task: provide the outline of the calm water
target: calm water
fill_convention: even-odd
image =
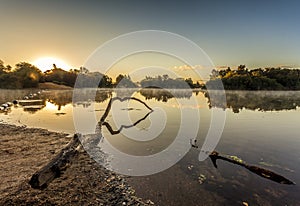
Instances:
[[[99,90],[96,97],[96,101],[91,100],[85,101],[78,99],[72,104],[73,91],[43,91],[39,94],[33,90],[1,90],[0,97],[0,104],[17,99],[22,99],[30,94],[38,94],[31,99],[39,100],[34,102],[23,102],[7,111],[0,113],[0,121],[20,125],[45,128],[50,130],[71,133],[75,132],[73,121],[73,108],[82,113],[82,118],[86,117],[86,113],[94,113],[97,120],[102,116],[110,98],[114,96],[132,96],[144,101],[155,110],[151,114],[143,105],[136,101],[124,102],[115,102],[112,107],[112,112],[108,115],[107,120],[113,129],[117,130],[121,125],[131,125],[122,118],[128,115],[132,122],[139,122],[135,126],[123,130],[121,134],[112,135],[107,128],[101,128],[104,139],[99,144],[109,143],[119,150],[128,154],[142,156],[155,154],[167,148],[174,140],[180,125],[182,103],[188,103],[195,97],[197,102],[186,109],[191,112],[200,111],[199,131],[197,137],[200,146],[203,141],[210,125],[211,113],[211,108],[218,108],[226,111],[226,123],[221,139],[216,148],[219,153],[237,156],[247,162],[276,172],[294,181],[296,185],[282,185],[260,177],[239,166],[218,160],[218,169],[214,168],[210,158],[199,163],[198,158],[199,151],[193,148],[175,165],[164,171],[153,175],[141,177],[132,177],[128,180],[135,186],[138,194],[144,198],[150,199],[159,205],[241,205],[244,201],[251,205],[300,205],[300,177],[298,173],[300,169],[300,133],[299,129],[300,117],[300,92],[251,92],[233,91],[227,92],[227,104],[211,103],[204,93],[181,90],[173,91],[173,95],[160,90],[145,90],[141,91],[129,90]],[[152,129],[159,131],[157,137],[151,141],[135,142],[125,137],[128,132],[140,134],[145,139]],[[154,124],[155,128],[151,127],[151,123],[160,122],[163,116],[165,120],[163,127]],[[112,164],[116,164],[117,160],[112,160]],[[92,126],[87,123],[84,127]],[[92,92],[86,89],[86,93]]]

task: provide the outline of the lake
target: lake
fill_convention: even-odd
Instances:
[[[165,170],[157,173],[145,176],[131,176],[128,181],[136,188],[137,195],[146,199],[150,199],[158,205],[242,205],[247,203],[251,205],[300,205],[300,177],[298,173],[300,169],[300,132],[299,128],[300,118],[300,91],[226,91],[226,104],[219,103],[211,100],[205,92],[188,90],[174,90],[170,91],[145,89],[141,90],[122,89],[110,90],[100,89],[96,92],[86,89],[83,94],[96,94],[95,98],[85,99],[73,99],[73,90],[48,91],[28,90],[1,90],[0,97],[0,104],[17,100],[22,100],[16,105],[5,111],[0,111],[0,122],[43,128],[59,132],[74,133],[78,127],[94,130],[96,126],[84,120],[92,114],[98,122],[104,113],[111,97],[133,97],[146,103],[153,111],[148,110],[141,102],[132,100],[123,102],[117,101],[113,102],[111,110],[106,119],[108,126],[101,128],[102,140],[97,143],[107,154],[108,164],[117,167],[121,165],[120,160],[111,154],[108,146],[112,145],[117,150],[132,156],[150,156],[164,151],[170,145],[175,142],[176,135],[180,134],[179,138],[189,138],[190,130],[179,131],[181,125],[192,129],[196,121],[192,118],[186,121],[181,122],[182,110],[191,115],[199,113],[200,118],[199,129],[197,133],[197,142],[201,148],[210,126],[210,122],[212,118],[211,110],[222,111],[226,114],[224,130],[215,150],[224,155],[230,155],[241,159],[249,164],[271,170],[293,181],[297,185],[286,185],[277,183],[257,175],[240,166],[221,160],[216,161],[219,168],[215,168],[212,162],[209,158],[203,161],[198,160],[200,149],[190,147],[187,153],[183,153],[178,162]],[[81,125],[74,126],[74,110],[80,118]],[[146,170],[153,166],[145,163],[137,166]],[[126,169],[123,165],[117,169],[134,170],[129,165]],[[162,160],[162,167],[169,163]],[[179,149],[183,141],[177,141]],[[139,139],[131,139],[132,135]],[[123,124],[123,129],[119,131]]]

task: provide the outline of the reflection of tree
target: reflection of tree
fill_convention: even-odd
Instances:
[[[107,128],[111,135],[115,135],[120,133],[123,129],[127,129],[133,127],[137,125],[141,122],[145,120],[153,111],[152,109],[151,111],[147,113],[144,117],[140,119],[131,125],[121,125],[119,129],[117,130],[113,130],[113,129],[109,123],[107,122],[103,122],[102,125],[103,125]]]
[[[61,107],[71,103],[72,102],[72,98],[73,92],[70,90],[58,90],[54,91],[44,92],[42,97],[51,103],[58,106],[58,110],[60,110]]]
[[[142,95],[147,99],[145,100],[154,99],[158,101],[166,102],[169,100],[167,99],[176,98],[185,98],[189,99],[192,95],[192,90],[181,90],[171,89],[173,90],[167,89],[169,90],[163,89],[142,89],[139,91],[141,95]]]
[[[95,101],[99,103],[103,102],[112,97],[112,91],[110,90],[97,90],[96,94]]]
[[[59,111],[61,107],[66,105],[72,103],[73,99],[73,91],[71,90],[66,90],[60,91],[62,90],[58,91],[52,91],[43,93],[43,97],[53,104],[58,105],[58,109]],[[95,95],[95,91],[87,89],[83,89],[82,92],[82,99],[79,97],[75,100],[76,104],[89,105],[91,104],[92,99],[89,100],[89,102],[86,102],[86,97]],[[96,102],[103,102],[112,96],[112,91],[110,90],[97,90],[96,92],[96,96],[94,97]]]
[[[264,111],[270,111],[291,110],[296,109],[300,104],[300,93],[295,91],[287,91],[283,92],[277,91],[260,91],[256,92],[252,91],[227,91],[226,94],[227,105],[221,104],[223,103],[215,99],[211,100],[208,93],[205,93],[205,95],[208,99],[209,107],[230,108],[234,111],[233,112],[237,113],[243,109],[255,110]],[[212,92],[217,92],[216,90]]]
[[[113,97],[115,98],[111,98],[109,102],[105,111],[105,112],[101,118],[99,124],[101,128],[102,125],[106,126],[109,131],[112,135],[119,134],[123,129],[127,129],[135,126],[147,118],[153,111],[153,109],[149,107],[146,103],[137,98],[133,97],[123,97],[125,98]],[[145,106],[146,108],[150,110],[145,116],[137,121],[131,125],[121,125],[119,129],[117,130],[113,130],[109,123],[104,120],[107,118],[109,112],[110,112],[112,104],[112,103],[117,100],[122,102],[128,100],[133,100],[139,102]]]
[[[109,111],[110,113],[111,107],[113,102],[117,100],[121,102],[129,100],[133,100],[139,102],[145,106],[145,107],[151,111],[153,111],[153,109],[149,107],[146,103],[139,99],[134,97],[126,97],[122,98],[118,97],[113,97],[115,98],[111,98],[106,108],[105,112],[101,118],[100,120],[100,124],[102,124],[105,120],[108,115]]]
[[[19,106],[22,106],[23,110],[30,113],[34,113],[42,109],[46,106],[46,101],[57,106],[57,110],[61,110],[61,106],[62,107],[73,102],[73,90],[58,90],[46,91],[42,92],[42,93],[35,89],[30,92],[27,90],[13,90],[2,90],[0,97],[0,103],[3,103],[15,100],[19,103]],[[80,104],[86,106],[90,106],[92,101],[98,102],[100,103],[105,101],[110,98],[111,98],[112,94],[112,90],[104,90],[100,89],[96,91],[94,90],[85,89],[81,90],[83,95],[76,99],[75,100],[76,104]],[[11,110],[6,109],[0,112],[9,113]],[[86,101],[86,96],[94,97]]]

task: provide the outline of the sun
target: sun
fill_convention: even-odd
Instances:
[[[62,60],[58,58],[52,57],[42,57],[38,59],[34,61],[33,60],[33,65],[40,69],[43,72],[54,68],[53,65],[54,63],[58,69],[59,68],[66,70],[69,70],[70,68],[70,67],[67,63]]]

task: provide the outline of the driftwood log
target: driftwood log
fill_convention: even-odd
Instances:
[[[32,188],[37,189],[42,189],[46,188],[49,183],[56,178],[60,177],[60,176],[70,165],[72,161],[76,157],[78,153],[78,149],[81,145],[80,143],[78,134],[75,134],[73,138],[69,144],[64,148],[62,149],[60,153],[56,156],[46,165],[38,171],[32,175],[32,176],[29,182]]]

